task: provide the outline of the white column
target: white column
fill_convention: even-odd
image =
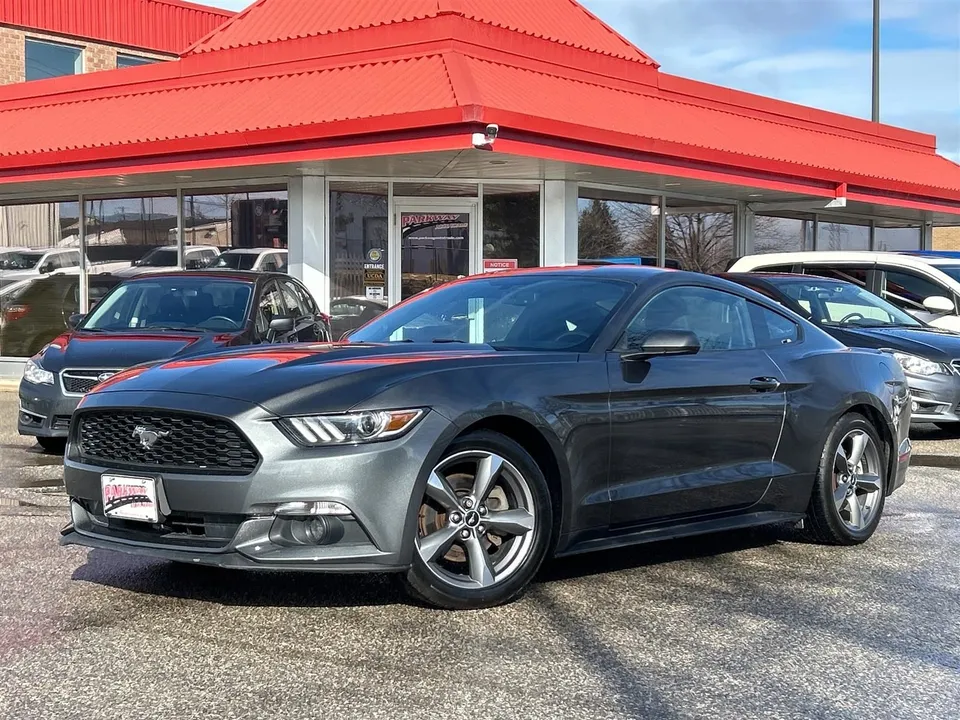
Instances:
[[[574,181],[565,181],[547,180],[544,184],[543,255],[543,265],[549,266],[578,265],[578,183]]]
[[[734,253],[737,258],[752,254],[755,250],[756,217],[754,213],[745,202],[738,202],[736,209],[735,224],[736,232]]]
[[[288,188],[288,233],[289,273],[304,283],[316,299],[322,310],[329,311],[329,255],[327,242],[326,201],[326,182],[324,177],[318,176],[289,177]]]

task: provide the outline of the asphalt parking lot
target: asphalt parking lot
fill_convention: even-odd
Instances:
[[[56,545],[66,515],[60,463],[14,433],[15,394],[0,391],[0,718],[175,718],[423,718],[428,716],[506,718],[957,718],[960,705],[960,471],[938,468],[912,469],[907,486],[889,501],[882,528],[870,543],[858,549],[822,548],[793,541],[781,533],[759,531],[647,546],[552,564],[525,598],[509,607],[469,613],[444,613],[410,605],[388,578],[233,574]]]

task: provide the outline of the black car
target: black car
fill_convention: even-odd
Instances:
[[[331,325],[334,339],[343,339],[345,335],[355,330],[373,319],[388,309],[388,305],[385,301],[356,296],[347,296],[335,299],[331,304],[330,313]]]
[[[92,388],[127,367],[165,359],[200,354],[227,347],[274,343],[330,341],[329,317],[320,312],[314,299],[300,281],[283,274],[219,270],[215,271],[173,271],[140,276],[127,280],[107,294],[86,317],[74,316],[70,323],[74,327],[47,344],[27,362],[20,386],[19,433],[34,436],[45,449],[62,452],[70,419],[81,398]]]
[[[765,273],[728,273],[720,276],[750,288],[780,303],[806,318],[846,345],[852,347],[883,349],[893,354],[904,368],[912,394],[912,419],[914,423],[935,423],[944,429],[956,432],[960,429],[960,335],[924,323],[856,284],[845,281],[806,275]]]
[[[903,370],[888,354],[849,349],[785,308],[745,288],[707,275],[613,265],[486,274],[450,283],[395,306],[353,334],[349,343],[242,349],[133,369],[89,393],[72,422],[64,469],[72,516],[61,541],[190,563],[249,569],[401,573],[413,593],[438,607],[471,609],[505,602],[522,592],[547,557],[761,524],[803,521],[810,537],[825,543],[852,545],[866,541],[877,527],[886,497],[903,483],[910,455],[908,390]]]
[[[23,281],[9,288],[9,292],[0,293],[0,355],[11,357],[31,357],[42,349],[50,340],[69,328],[70,317],[76,314],[79,308],[79,276],[62,274],[45,276]],[[95,305],[103,296],[120,283],[121,279],[108,274],[89,275],[88,282],[90,305]]]

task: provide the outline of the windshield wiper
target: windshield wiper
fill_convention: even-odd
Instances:
[[[447,338],[435,338],[431,340],[431,343],[438,344],[452,343],[457,344],[467,344],[466,341],[461,340],[457,339]]]
[[[194,326],[175,327],[163,326],[148,326],[140,329],[147,331],[174,332],[203,332],[205,333],[212,332],[210,329]]]

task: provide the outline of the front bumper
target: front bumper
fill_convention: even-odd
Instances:
[[[51,385],[38,385],[21,380],[19,387],[18,433],[22,435],[31,436],[65,438],[68,433],[70,420],[82,398],[78,396],[65,396],[58,381]]]
[[[946,374],[939,374],[924,377],[908,375],[907,378],[912,397],[912,423],[939,423],[960,422],[960,375]]]
[[[174,473],[90,464],[80,459],[71,440],[65,457],[65,486],[71,501],[71,522],[62,532],[61,544],[76,544],[190,563],[245,569],[374,572],[406,569],[411,563],[417,515],[427,476],[454,429],[451,423],[435,412],[428,412],[413,430],[398,440],[339,448],[305,448],[295,445],[275,424],[271,415],[258,406],[217,398],[217,416],[233,422],[255,447],[262,458],[254,473],[243,476]],[[104,472],[156,477],[161,520],[157,525],[107,519],[102,513],[101,476]],[[297,502],[330,501],[345,505],[353,515],[325,520],[332,526],[320,543],[291,545],[283,524],[292,522],[272,515],[278,504]],[[210,414],[211,397],[163,393],[108,393],[90,395],[83,409],[105,406]]]

